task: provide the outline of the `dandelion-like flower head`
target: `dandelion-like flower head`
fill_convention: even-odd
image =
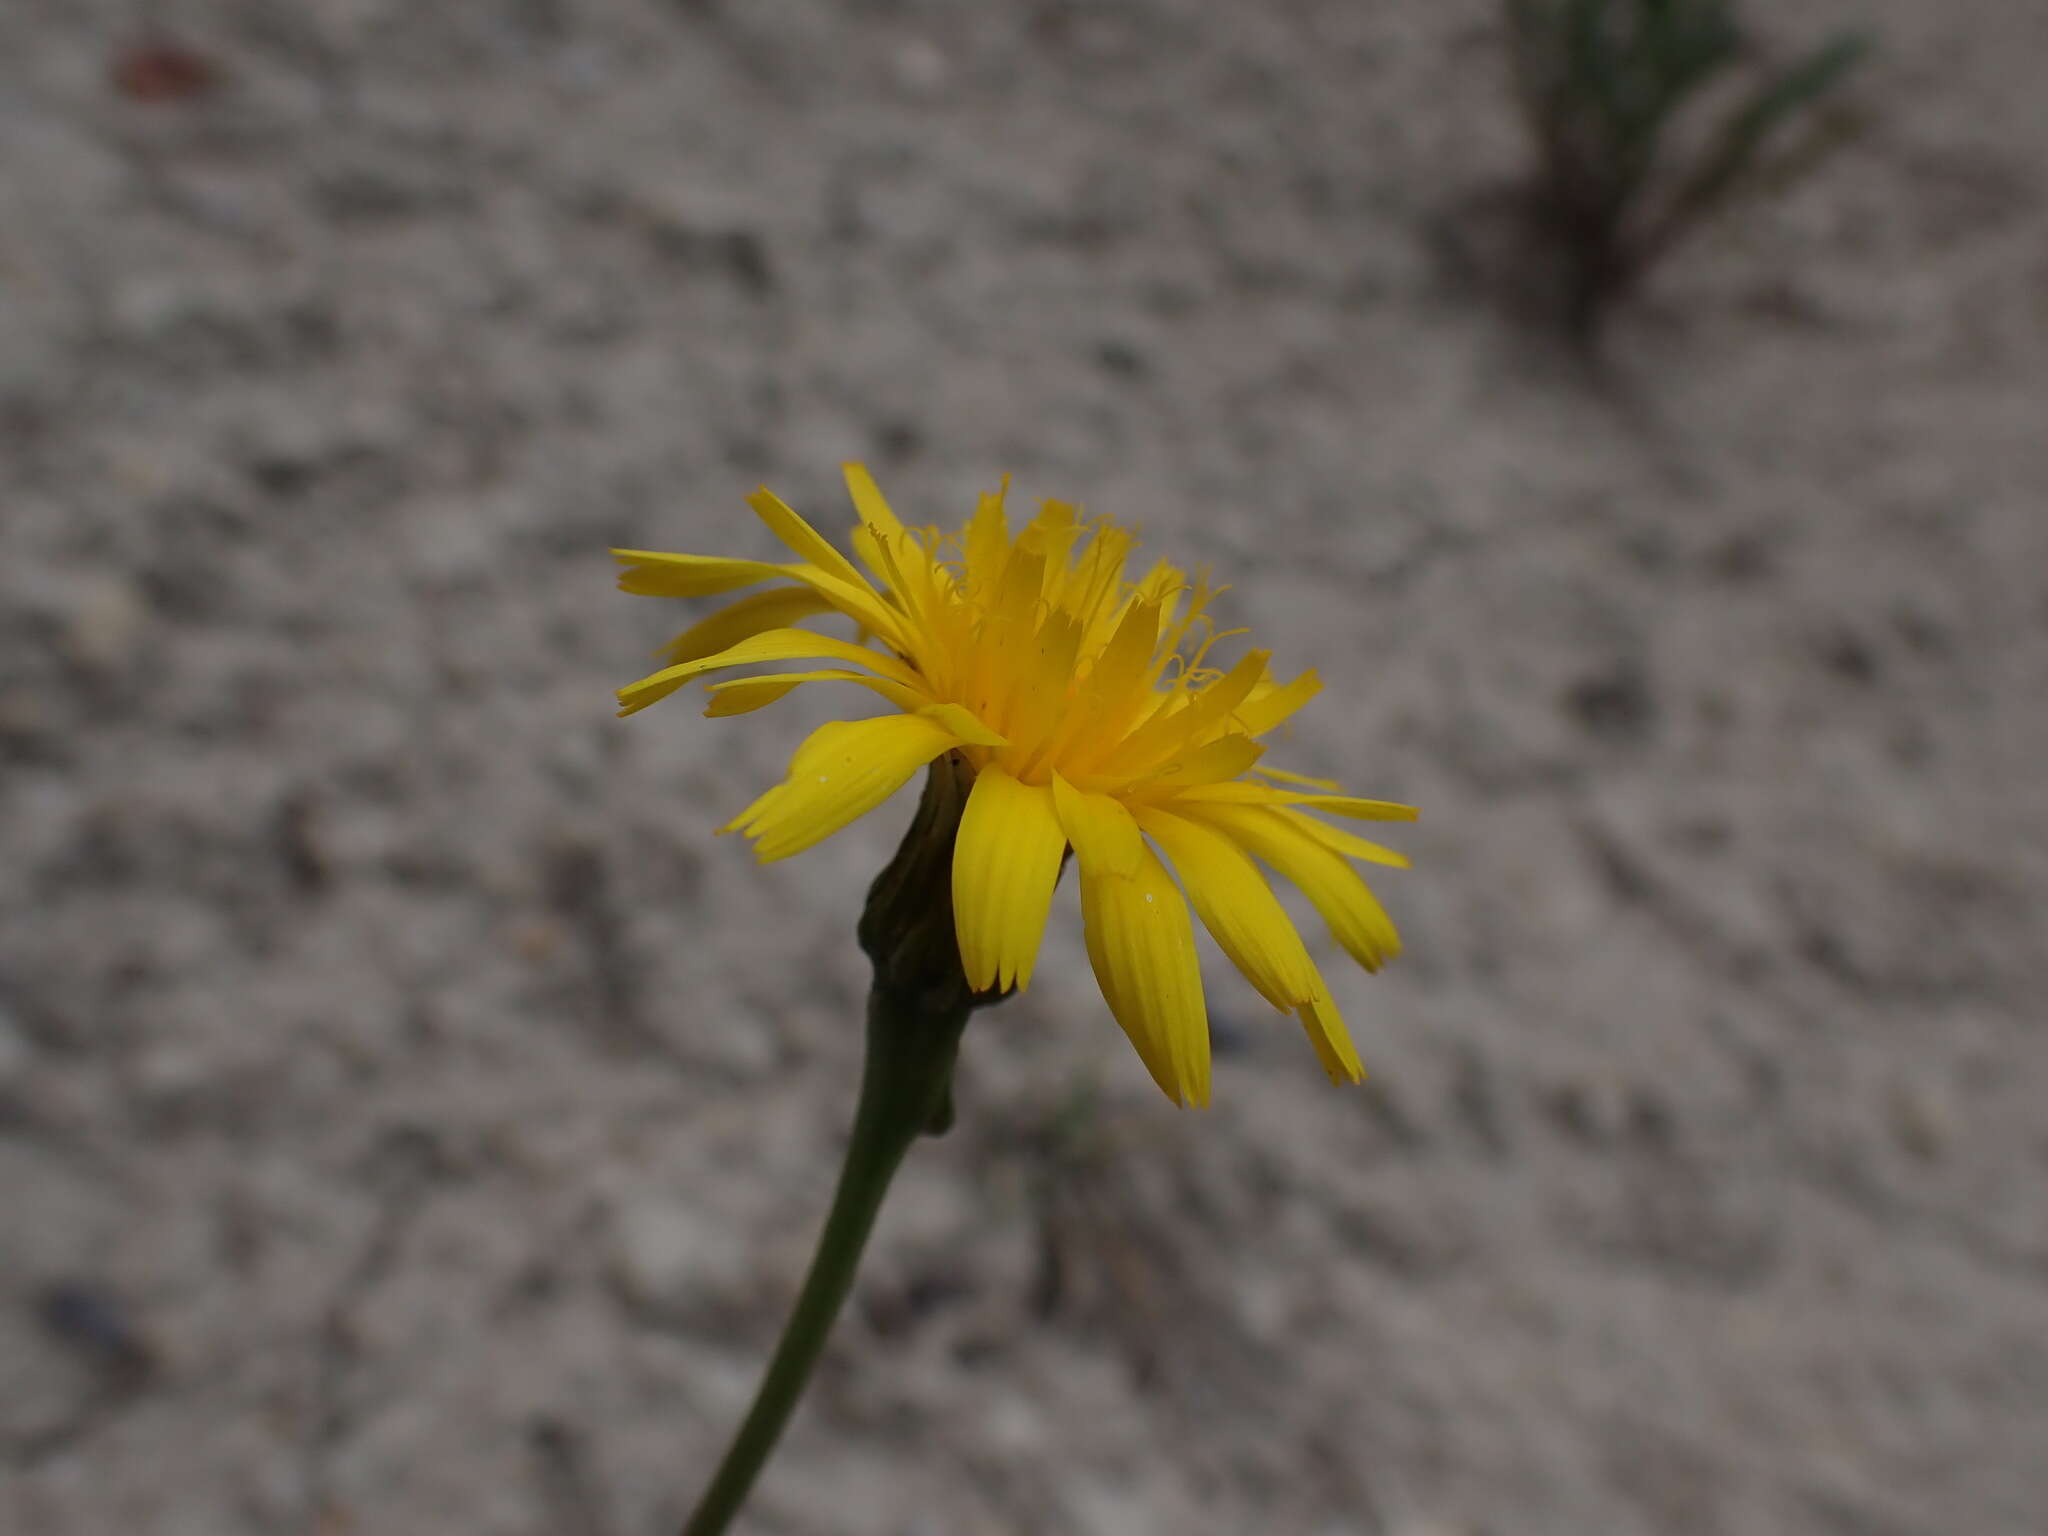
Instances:
[[[956,752],[974,774],[954,853],[952,890],[963,969],[977,991],[1028,988],[1066,851],[1078,860],[1086,947],[1106,1000],[1156,1082],[1178,1104],[1209,1099],[1209,1034],[1189,906],[1253,987],[1276,1008],[1299,1018],[1332,1080],[1360,1078],[1360,1063],[1323,978],[1260,865],[1297,885],[1353,958],[1372,971],[1400,948],[1393,925],[1350,861],[1406,866],[1405,858],[1322,819],[1413,820],[1411,807],[1341,795],[1334,783],[1260,767],[1264,737],[1320,691],[1312,670],[1282,685],[1269,675],[1269,652],[1251,648],[1228,669],[1209,664],[1212,648],[1243,631],[1216,632],[1206,610],[1221,589],[1162,561],[1133,581],[1125,571],[1138,542],[1130,531],[1052,500],[1013,538],[1001,490],[984,496],[961,533],[904,526],[862,466],[844,471],[860,520],[851,537],[858,566],[767,490],[749,504],[797,559],[786,563],[620,549],[622,589],[637,594],[698,598],[773,582],[687,629],[662,651],[667,666],[619,691],[622,715],[637,712],[708,672],[760,664],[813,664],[711,683],[707,716],[750,713],[813,681],[849,682],[879,695],[895,712],[822,725],[796,750],[788,775],[733,820],[766,862],[801,852],[877,806],[935,758]],[[849,641],[795,626],[827,612],[852,618],[862,637]]]

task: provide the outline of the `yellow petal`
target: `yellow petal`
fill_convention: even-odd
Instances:
[[[1310,999],[1318,985],[1309,955],[1288,914],[1251,858],[1235,843],[1218,831],[1156,809],[1142,808],[1136,812],[1139,824],[1158,844],[1179,875],[1197,914],[1224,952],[1259,993],[1277,1009],[1290,1013]]]
[[[900,535],[905,531],[904,526],[894,513],[865,466],[855,462],[842,464],[842,473],[862,524],[882,529],[887,534]]]
[[[1261,770],[1261,775],[1272,780],[1310,787],[1319,790],[1334,793],[1341,792],[1341,787],[1337,781],[1304,775],[1268,766]]]
[[[1419,818],[1416,807],[1400,803],[1337,795],[1290,795],[1287,801],[1326,813],[1364,820],[1398,821],[1413,822]]]
[[[952,893],[963,962],[970,984],[978,991],[1028,988],[1067,843],[1047,787],[1022,784],[997,764],[980,768],[960,823],[952,871]]]
[[[971,594],[985,600],[992,591],[1010,554],[1010,541],[1004,507],[1008,481],[1006,476],[997,492],[982,494],[978,499],[976,513],[968,525],[964,538],[966,581]]]
[[[1087,745],[1094,740],[1112,746],[1136,709],[1158,637],[1159,607],[1153,602],[1133,601],[1126,607],[1113,632],[1082,681],[1080,700],[1068,709],[1041,752],[1041,759],[1066,759],[1086,764],[1101,753]]]
[[[1405,855],[1308,816],[1293,812],[1283,812],[1290,823],[1307,833],[1325,846],[1346,857],[1395,868],[1409,868],[1412,861]]]
[[[1028,547],[1043,557],[1041,596],[1050,603],[1064,583],[1065,572],[1072,556],[1073,548],[1083,531],[1077,520],[1078,508],[1073,504],[1049,499],[1041,503],[1041,509],[1018,539],[1019,548]]]
[[[1153,1079],[1176,1104],[1206,1105],[1209,1097],[1210,1049],[1198,960],[1187,905],[1159,857],[1141,842],[1138,869],[1130,876],[1091,871],[1083,861],[1081,887],[1085,938],[1093,969],[1114,1017],[1132,1041]]]
[[[713,718],[745,714],[772,704],[802,684],[815,681],[847,681],[867,687],[909,714],[929,711],[932,702],[924,694],[887,679],[837,668],[796,673],[768,674],[710,684],[711,698],[703,713]]]
[[[1356,819],[1412,822],[1419,818],[1415,807],[1399,803],[1328,794],[1311,794],[1288,790],[1255,781],[1215,783],[1183,790],[1177,798],[1220,804],[1253,805],[1277,808],[1296,805]],[[1300,777],[1265,768],[1260,773],[1269,778],[1296,779]],[[1301,780],[1316,784],[1323,781]]]
[[[888,503],[865,466],[856,462],[843,463],[841,471],[860,520],[852,532],[852,543],[861,560],[875,579],[909,605],[913,614],[922,606],[911,601],[922,594],[907,591],[906,575],[892,554],[897,543],[907,540],[907,530]]]
[[[933,596],[935,580],[930,563],[911,536],[900,530],[893,533],[874,524],[859,524],[852,531],[852,542],[861,559],[889,593],[895,604],[899,606],[909,629],[928,627],[934,608]]]
[[[1140,773],[1156,767],[1162,759],[1221,727],[1263,677],[1270,653],[1255,650],[1248,653],[1223,677],[1201,689],[1184,708],[1159,714],[1131,734],[1101,764],[1102,771],[1115,774]]]
[[[1162,607],[1162,619],[1171,618],[1165,611],[1170,605],[1177,610],[1180,594],[1190,585],[1186,571],[1161,558],[1136,585],[1136,593],[1140,600],[1156,603]]]
[[[1236,712],[1236,725],[1252,736],[1262,735],[1278,726],[1316,696],[1323,687],[1316,673],[1310,669],[1286,685],[1255,692]]]
[[[1120,717],[1128,708],[1129,694],[1142,683],[1157,647],[1161,618],[1160,604],[1153,600],[1134,601],[1124,612],[1088,678],[1086,686],[1096,710],[1114,712]]]
[[[1177,792],[1175,801],[1206,804],[1270,807],[1284,806],[1305,797],[1299,792],[1282,789],[1255,778],[1251,779],[1217,782],[1189,787]]]
[[[856,589],[872,590],[852,562],[796,512],[766,487],[760,487],[748,499],[749,505],[774,534],[802,560],[831,577]]]
[[[823,840],[887,799],[921,767],[958,744],[957,737],[927,716],[898,714],[860,721],[830,722],[819,727],[795,753],[787,780],[762,796],[723,830],[740,830],[753,840],[758,858],[765,863],[791,856]]]
[[[772,630],[747,638],[718,653],[667,667],[619,690],[620,715],[630,715],[667,696],[695,676],[725,667],[819,657],[843,661],[869,670],[915,690],[922,681],[910,667],[883,652],[810,631],[792,628]]]
[[[1184,751],[1169,759],[1162,768],[1143,780],[1145,789],[1190,787],[1235,779],[1256,764],[1266,748],[1246,735],[1232,734]]]
[[[1278,812],[1262,808],[1180,800],[1175,809],[1233,839],[1299,887],[1323,917],[1340,944],[1367,970],[1377,970],[1383,960],[1400,952],[1398,934],[1374,895],[1341,855],[1329,849]]]
[[[624,566],[618,576],[618,585],[624,591],[640,595],[683,597],[706,596],[789,575],[784,567],[771,562],[624,549],[610,551]]]
[[[1005,737],[993,731],[975,714],[956,702],[927,703],[918,712],[934,720],[955,735],[960,743],[991,748],[1005,748],[1009,743]]]
[[[712,695],[703,712],[707,718],[729,717],[757,711],[778,701],[806,681],[819,680],[828,674],[808,673],[757,677],[737,680],[712,686]],[[850,677],[857,674],[841,674]]]
[[[1084,644],[1091,651],[1106,641],[1121,610],[1117,600],[1124,563],[1136,541],[1128,532],[1101,521],[1086,527],[1087,538],[1070,568],[1058,574],[1057,583],[1048,588],[1048,601],[1075,617],[1084,628]]]
[[[780,587],[744,597],[716,612],[675,637],[659,654],[671,666],[716,654],[756,634],[793,625],[798,620],[833,609],[829,600],[811,587]]]
[[[1138,810],[1140,825],[1158,842],[1177,871],[1198,914],[1227,956],[1270,1004],[1299,1018],[1330,1080],[1358,1082],[1364,1071],[1335,1003],[1293,923],[1261,873],[1242,849],[1221,833],[1156,808]]]
[[[812,584],[829,597],[838,608],[889,641],[896,649],[908,651],[912,646],[899,612],[887,604],[851,561],[783,501],[763,486],[749,497],[749,505],[776,536],[805,562],[789,573]]]
[[[628,566],[618,576],[621,589],[643,595],[690,597],[710,595],[771,579],[790,579],[805,584],[826,599],[826,603],[884,637],[901,650],[910,648],[896,612],[862,579],[851,581],[809,563],[777,563],[647,551],[615,550],[611,552]]]
[[[1086,871],[1093,870],[1106,875],[1129,877],[1136,873],[1144,851],[1143,840],[1132,814],[1122,803],[1108,796],[1078,791],[1057,773],[1052,775],[1055,808],[1065,834]]]
[[[1069,695],[1081,634],[1080,626],[1064,613],[1049,613],[1035,635],[1021,651],[1006,704],[1005,730],[1018,741],[1043,744],[1055,729],[1062,709],[1073,707]]]
[[[1318,972],[1315,995],[1297,1011],[1318,1058],[1332,1082],[1358,1082],[1364,1075],[1363,1066],[1335,1004]]]

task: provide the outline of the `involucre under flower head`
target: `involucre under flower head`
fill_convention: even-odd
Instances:
[[[1313,671],[1281,685],[1269,675],[1269,653],[1254,648],[1225,670],[1206,659],[1219,639],[1206,610],[1219,590],[1162,561],[1134,580],[1125,571],[1138,540],[1108,519],[1082,520],[1073,506],[1051,501],[1013,538],[1000,491],[985,496],[959,534],[902,524],[860,465],[845,473],[861,521],[851,536],[859,567],[765,488],[749,504],[797,559],[783,562],[620,550],[622,589],[651,596],[702,597],[765,584],[677,636],[662,653],[669,665],[619,691],[622,715],[637,712],[705,673],[749,665],[812,664],[712,683],[707,716],[746,714],[816,680],[852,683],[882,697],[894,712],[819,726],[795,753],[788,775],[733,820],[765,862],[799,853],[878,805],[936,757],[957,752],[975,775],[959,830],[951,880],[961,956],[970,985],[981,991],[1028,987],[1065,853],[1071,846],[1079,867],[1086,946],[1107,1002],[1159,1086],[1178,1103],[1207,1103],[1210,1079],[1208,1030],[1189,904],[1245,978],[1275,1007],[1299,1018],[1331,1078],[1357,1080],[1361,1065],[1323,979],[1260,865],[1297,884],[1350,955],[1371,971],[1400,948],[1393,925],[1350,861],[1405,866],[1405,858],[1321,819],[1413,820],[1411,807],[1344,796],[1334,784],[1260,767],[1263,737],[1320,691]],[[862,638],[848,641],[795,626],[828,612],[852,618]]]

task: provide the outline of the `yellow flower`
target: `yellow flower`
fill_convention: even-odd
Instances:
[[[1225,953],[1272,1006],[1299,1018],[1332,1080],[1359,1079],[1361,1065],[1324,980],[1255,858],[1300,888],[1350,955],[1371,971],[1400,948],[1393,925],[1349,860],[1405,867],[1407,859],[1312,815],[1412,821],[1411,807],[1343,796],[1332,783],[1258,767],[1265,736],[1320,691],[1314,672],[1276,684],[1265,651],[1251,650],[1227,670],[1204,664],[1218,635],[1204,611],[1220,589],[1161,561],[1135,582],[1124,577],[1136,537],[1104,518],[1082,523],[1071,505],[1050,501],[1013,540],[1000,492],[984,496],[961,534],[903,525],[861,465],[844,472],[860,519],[851,540],[867,575],[765,487],[749,504],[797,558],[793,563],[621,550],[620,587],[631,593],[694,598],[772,582],[684,631],[661,652],[669,665],[619,691],[621,714],[635,713],[708,671],[823,659],[832,667],[739,677],[710,685],[709,717],[752,712],[815,680],[854,683],[882,696],[898,712],[820,726],[795,753],[788,776],[733,820],[765,862],[801,852],[877,806],[937,756],[956,751],[975,773],[954,853],[952,885],[961,958],[970,985],[981,991],[1028,987],[1067,848],[1078,858],[1086,946],[1108,1005],[1159,1086],[1178,1104],[1208,1102],[1210,1042],[1188,901]],[[863,637],[853,642],[792,626],[824,612],[851,617]]]

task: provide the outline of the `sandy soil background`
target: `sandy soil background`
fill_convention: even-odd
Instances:
[[[1386,976],[1338,983],[1374,1079],[1334,1091],[1295,1031],[1219,972],[1216,1108],[1176,1114],[1149,1085],[1087,978],[1069,889],[1039,986],[970,1031],[955,1135],[918,1149],[815,1390],[751,1512],[759,1533],[1411,1536],[1948,1536],[2048,1529],[2048,710],[2048,16],[2034,0],[1832,0],[1799,9],[1797,38],[1871,27],[1870,130],[1820,176],[1682,254],[1622,324],[1598,385],[1502,309],[1495,191],[1522,166],[1492,3],[541,1],[7,0],[0,39],[0,1528],[23,1535],[656,1536],[677,1521],[744,1404],[806,1255],[851,1104],[863,975],[850,925],[909,802],[765,872],[711,830],[779,773],[807,707],[712,723],[679,704],[617,723],[609,696],[684,615],[612,592],[607,544],[765,553],[742,496],[761,480],[838,529],[840,459],[865,457],[907,514],[950,522],[997,476],[1146,525],[1150,548],[1227,574],[1226,612],[1330,684],[1288,761],[1426,809],[1384,891],[1410,946]],[[109,73],[150,22],[209,63],[207,89],[117,90]]]

